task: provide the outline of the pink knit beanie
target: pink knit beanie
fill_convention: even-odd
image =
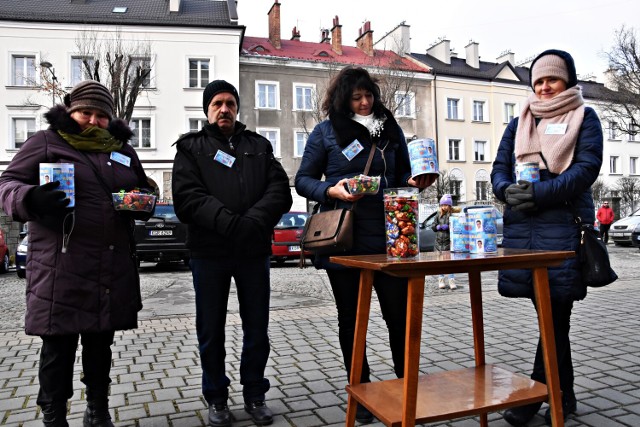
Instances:
[[[556,55],[550,54],[540,57],[534,64],[531,73],[531,83],[533,87],[538,79],[545,77],[555,77],[561,79],[567,84],[569,80],[569,75],[566,64],[564,59]]]

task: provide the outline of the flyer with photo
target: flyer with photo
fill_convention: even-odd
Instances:
[[[40,163],[39,168],[40,185],[57,181],[61,183],[58,189],[65,192],[70,201],[69,207],[75,206],[75,196],[74,173],[74,164],[70,163]]]

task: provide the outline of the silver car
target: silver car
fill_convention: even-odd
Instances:
[[[612,224],[609,230],[609,238],[617,245],[632,246],[632,234],[637,228],[640,232],[640,209],[632,213],[630,216],[620,219]]]
[[[430,213],[425,220],[420,222],[419,229],[419,246],[421,252],[433,251],[434,249],[436,231],[431,230],[437,214],[437,211],[434,212]],[[498,246],[502,246],[503,236],[503,216],[501,212],[494,208],[494,213],[496,218],[497,234],[497,242]]]

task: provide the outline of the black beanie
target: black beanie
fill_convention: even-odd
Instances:
[[[534,85],[533,77],[532,75],[536,62],[541,58],[548,55],[554,55],[560,57],[565,63],[568,75],[567,88],[570,88],[577,85],[577,75],[574,61],[572,57],[568,52],[554,49],[550,49],[543,52],[536,57],[531,64],[529,71],[530,86],[535,90]]]
[[[208,108],[211,102],[215,95],[219,93],[226,92],[231,93],[235,98],[239,110],[239,96],[237,91],[235,87],[231,84],[224,80],[214,80],[207,85],[203,93],[203,110],[206,117],[208,114]]]
[[[109,119],[113,119],[114,107],[114,102],[113,97],[109,90],[102,84],[94,80],[86,80],[77,84],[63,99],[69,113],[82,109],[88,108],[93,109],[97,109],[108,115]]]

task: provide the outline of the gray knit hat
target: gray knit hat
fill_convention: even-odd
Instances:
[[[108,115],[109,119],[113,119],[114,107],[114,102],[113,97],[108,89],[100,83],[94,80],[85,80],[74,87],[71,92],[65,95],[64,102],[67,107],[69,113],[86,108],[97,109]]]
[[[203,93],[203,110],[205,115],[208,115],[208,109],[212,99],[213,99],[216,94],[225,92],[230,93],[235,97],[238,109],[240,104],[239,97],[238,93],[235,87],[231,84],[224,80],[214,80],[207,85]]]

